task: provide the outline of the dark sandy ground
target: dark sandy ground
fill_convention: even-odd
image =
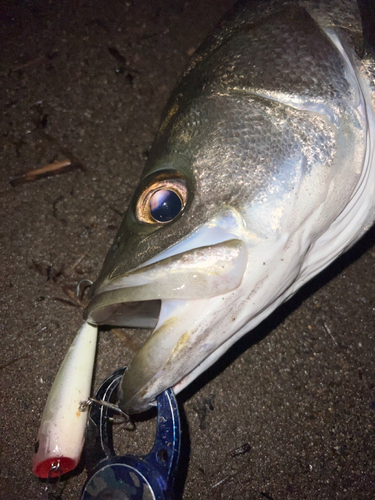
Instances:
[[[31,461],[41,415],[50,386],[64,356],[81,323],[82,312],[71,297],[76,283],[83,277],[95,279],[140,174],[166,100],[189,56],[233,1],[227,0],[214,1],[63,1],[59,2],[33,1],[0,4],[1,30],[1,192],[1,321],[2,339],[0,359],[1,409],[0,499],[47,499],[46,486],[31,473]],[[374,273],[374,230],[364,240],[236,346],[221,362],[178,398],[186,415],[179,498],[275,500],[290,499],[375,499],[375,452]],[[116,368],[127,363],[142,342],[137,334],[109,330],[101,332],[96,369],[95,386]],[[85,168],[55,177],[13,187],[8,181],[20,171],[41,166],[66,157],[79,160]],[[153,422],[141,422],[136,433],[115,430],[125,452],[145,452],[152,443]],[[77,499],[86,475],[82,469],[63,482],[62,500]],[[244,454],[234,451],[243,445]]]

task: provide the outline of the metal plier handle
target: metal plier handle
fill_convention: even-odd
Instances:
[[[180,452],[180,421],[177,403],[172,390],[168,389],[158,396],[157,401],[158,416],[155,441],[152,450],[145,456],[136,456],[130,455],[116,456],[114,450],[111,418],[115,412],[109,407],[93,404],[90,410],[84,453],[89,477],[84,486],[79,500],[173,500],[173,484]],[[126,367],[116,371],[106,379],[96,394],[96,399],[108,402],[116,401],[118,386]]]

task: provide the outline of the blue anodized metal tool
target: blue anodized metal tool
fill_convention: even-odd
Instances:
[[[173,486],[180,450],[180,422],[177,403],[172,390],[168,389],[157,397],[157,407],[158,411],[156,435],[152,450],[145,456],[136,456],[130,455],[118,456],[114,453],[111,418],[114,414],[113,410],[105,406],[94,404],[91,408],[86,437],[85,451],[86,463],[89,477],[82,491],[80,500],[173,500]],[[119,383],[125,370],[123,368],[118,370],[105,380],[96,395],[96,399],[108,402],[112,401],[116,396]]]

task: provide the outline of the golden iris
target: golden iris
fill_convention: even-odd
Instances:
[[[170,179],[158,180],[146,188],[139,197],[136,206],[136,216],[139,221],[153,224],[157,223],[164,224],[174,220],[182,211],[186,205],[187,193],[186,183],[181,179]]]

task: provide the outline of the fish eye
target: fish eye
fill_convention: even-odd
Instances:
[[[150,214],[156,221],[161,222],[167,222],[173,220],[180,212],[182,207],[182,203],[180,198],[175,192],[171,190],[162,189],[155,192],[150,198]]]
[[[183,210],[186,204],[187,194],[187,190],[185,182],[181,179],[167,179],[157,180],[146,188],[137,199],[135,211],[138,221],[154,224],[165,224],[175,219]]]

